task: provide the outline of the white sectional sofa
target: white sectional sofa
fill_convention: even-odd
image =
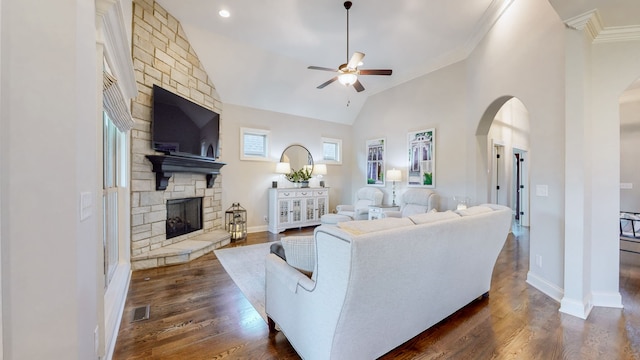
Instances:
[[[314,234],[316,260],[311,278],[274,254],[268,254],[266,261],[266,293],[265,304],[271,330],[275,331],[277,324],[301,357],[308,360],[319,359],[374,359],[386,353],[427,329],[489,291],[493,268],[510,230],[512,212],[508,207],[487,204],[455,213],[451,211],[429,214],[421,214],[406,218],[391,218],[369,221],[353,221],[332,226],[325,225],[317,227]]]

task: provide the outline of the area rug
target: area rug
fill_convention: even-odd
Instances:
[[[265,308],[265,259],[267,254],[269,254],[272,242],[259,244],[213,250],[215,254],[226,271],[248,300],[264,320],[266,323],[267,319]]]

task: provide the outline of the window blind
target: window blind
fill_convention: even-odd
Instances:
[[[103,107],[115,125],[120,131],[125,132],[133,128],[134,122],[130,113],[129,108],[120,90],[117,85],[117,79],[107,72],[103,70]]]

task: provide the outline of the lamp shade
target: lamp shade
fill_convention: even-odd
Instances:
[[[327,169],[326,164],[315,164],[313,170],[313,174],[316,175],[326,175],[327,173]]]
[[[396,181],[401,181],[402,179],[401,171],[396,169],[391,169],[386,172],[386,180],[395,182]]]
[[[275,172],[278,174],[287,174],[291,172],[291,170],[290,163],[286,162],[280,162],[278,163],[277,163]]]

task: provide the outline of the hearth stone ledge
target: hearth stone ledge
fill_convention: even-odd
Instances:
[[[141,270],[185,263],[198,258],[216,249],[230,244],[230,234],[223,230],[218,229],[169,245],[132,257],[131,262],[132,270]]]

